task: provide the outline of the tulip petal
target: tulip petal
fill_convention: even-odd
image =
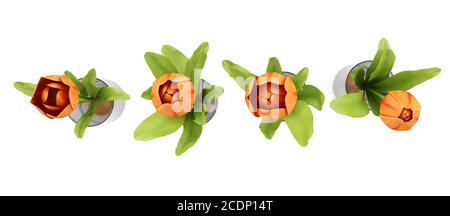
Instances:
[[[256,103],[257,105],[256,97],[252,97],[248,96],[249,97],[245,97],[246,104],[250,112],[257,117],[259,117],[258,113],[257,115],[257,110]]]
[[[60,75],[49,75],[44,77],[42,77],[48,80],[55,81],[55,82],[59,82],[61,81],[61,77],[63,76]]]
[[[62,83],[63,83],[69,87],[70,88],[77,88],[76,84],[68,77],[64,75],[65,76],[61,76],[60,78]]]
[[[176,92],[172,97],[172,99],[171,103],[178,102],[181,100],[180,96],[180,92]]]
[[[69,96],[70,105],[74,111],[75,110],[76,110],[78,106],[79,102],[79,93],[77,88],[75,87],[71,87],[68,92]]]
[[[268,110],[272,108],[272,105],[270,101],[263,97],[258,97],[258,108],[263,109],[264,109]]]
[[[407,107],[409,99],[408,100],[408,95],[409,93],[404,91],[394,90],[395,91],[390,91],[389,90],[388,95],[391,95],[398,103],[401,107],[405,107],[410,108],[408,107]]]
[[[253,94],[256,90],[257,87],[255,79],[253,79],[249,84],[248,89],[247,87],[245,96],[247,97],[251,94]]]
[[[65,107],[56,117],[57,118],[63,118],[71,114],[74,110],[71,105],[69,105]]]
[[[380,104],[380,115],[393,117],[396,118],[400,115],[403,109],[403,104],[398,101],[392,94],[387,94],[383,99]]]
[[[258,97],[260,98],[269,99],[271,95],[270,88],[269,89],[270,83],[267,83],[265,84],[260,85],[257,87],[258,91]]]
[[[172,109],[176,114],[179,117],[184,115],[192,110],[193,106],[193,104],[181,102],[180,101],[172,103]]]
[[[153,86],[151,90],[151,94],[152,102],[154,106],[154,107],[158,108],[162,103],[159,93],[160,85],[155,81]]]
[[[287,113],[291,113],[294,109],[297,102],[298,97],[298,93],[296,87],[291,78],[287,77],[286,78],[284,86],[285,90],[286,90],[285,105],[287,112]]]
[[[168,79],[173,82],[179,83],[180,82],[190,81],[191,79],[187,76],[183,74],[177,73],[172,73],[168,75],[170,76],[169,77]]]
[[[67,91],[59,90],[56,94],[56,106],[60,107],[64,107],[68,105],[69,105],[70,101],[69,96]]]
[[[386,116],[381,114],[379,115],[381,119],[384,123],[385,125],[394,130],[400,131],[403,130],[407,130],[408,126],[410,130],[410,124],[408,124],[401,119],[396,117]]]
[[[247,89],[245,98],[247,106],[252,114],[253,114],[258,117],[260,116],[256,114],[257,110],[257,103],[258,105],[257,99],[258,101],[257,95],[257,91],[256,82],[252,81],[252,83]]]
[[[269,88],[269,92],[272,94],[283,96],[287,95],[286,94],[286,91],[284,86],[282,85],[277,85],[273,83],[270,83]]]
[[[410,108],[411,110],[415,112],[419,112],[421,109],[420,103],[418,101],[412,94],[408,93],[408,102],[406,107]]]
[[[188,104],[192,104],[192,107],[195,101],[195,90],[194,86],[190,80],[191,79],[189,79],[182,82],[180,82],[177,84],[179,91],[180,95],[179,96],[181,102]]]
[[[285,82],[286,76],[276,72],[268,72],[256,78],[257,85],[262,85],[268,83],[268,82],[273,83],[279,85],[283,85]]]
[[[50,111],[58,111],[62,109],[61,107],[55,106],[44,104],[43,105],[45,108],[46,109]]]
[[[159,95],[161,95],[161,96],[165,94],[167,91],[167,90],[171,84],[170,80],[169,82],[168,80],[167,82],[160,86],[159,89]]]
[[[166,104],[162,104],[158,107],[157,108],[157,112],[166,116],[174,118],[178,117],[177,113],[174,112],[172,108],[172,104],[164,103]]]
[[[285,108],[280,108],[278,109],[270,109],[272,110],[258,109],[257,112],[259,116],[261,116],[264,122],[273,122],[280,119],[285,118],[283,117],[287,116],[287,112]]]
[[[50,82],[52,83],[47,83],[46,86],[56,89],[61,90],[66,90],[69,88],[66,86],[61,82],[57,83],[58,82]]]
[[[166,83],[169,79],[170,77],[175,76],[174,74],[176,73],[167,73],[165,74],[164,74],[160,76],[154,81],[153,85],[156,86],[160,86]]]
[[[48,99],[49,91],[50,87],[47,86],[43,88],[41,92],[41,101],[42,103],[46,103]]]
[[[171,95],[167,93],[166,92],[163,96],[162,94],[161,100],[163,104],[168,103],[170,104],[172,101],[172,95]]]

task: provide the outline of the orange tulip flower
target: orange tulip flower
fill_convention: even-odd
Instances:
[[[152,101],[158,112],[164,115],[174,118],[182,116],[186,114],[192,110],[194,106],[195,98],[195,90],[190,78],[182,74],[176,73],[168,73],[159,77],[155,80],[151,91]]]
[[[297,90],[291,78],[288,77],[276,72],[269,72],[254,79],[247,89],[245,97],[246,103],[251,113],[257,117],[261,117],[267,121],[275,121],[283,118],[293,111],[295,105],[297,100]]]
[[[380,116],[383,122],[389,127],[394,130],[403,131],[411,129],[418,120],[420,113],[421,108],[419,103],[415,97],[411,94],[407,92],[403,91],[396,90],[394,91],[389,91],[387,95],[383,99],[380,105]]]
[[[65,117],[69,115],[77,108],[79,99],[79,95],[78,90],[75,84],[67,77],[63,75],[49,75],[51,76],[41,77],[36,87],[31,99],[31,103],[43,114],[49,118],[61,118]]]

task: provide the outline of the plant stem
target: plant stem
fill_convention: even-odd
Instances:
[[[375,90],[371,89],[366,89],[366,91],[368,91],[372,93],[381,99],[385,98],[384,97],[384,95]]]
[[[91,101],[91,99],[87,97],[84,97],[80,96],[79,98],[79,102],[80,104]]]

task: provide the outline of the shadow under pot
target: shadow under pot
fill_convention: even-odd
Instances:
[[[205,111],[206,122],[209,122],[214,116],[216,112],[218,105],[218,100],[216,97],[215,99],[211,100],[211,102],[207,104],[206,105],[206,113]],[[203,89],[208,89],[211,85],[210,83],[202,79],[200,85],[200,89],[205,90]],[[202,100],[203,98],[198,96],[195,103],[196,105],[194,108],[195,110],[197,107],[197,103],[198,104],[200,104],[203,102],[199,100]],[[200,106],[198,106],[198,107],[202,107]]]
[[[89,127],[94,127],[102,124],[111,122],[119,118],[123,112],[125,108],[125,101],[108,101],[106,102],[97,104],[97,108],[93,120],[90,122]],[[82,116],[84,114],[88,111],[90,105],[89,102],[84,102],[86,103],[79,104],[76,110],[69,116],[72,121],[76,123]],[[121,89],[119,85],[112,81],[103,79],[98,79],[97,77],[96,82],[96,86],[101,88],[102,87],[112,87],[116,88]]]
[[[360,91],[361,91],[355,83],[351,75],[351,71],[353,71],[356,67],[360,67],[363,68],[367,75],[367,70],[368,70],[372,62],[371,60],[367,60],[369,61],[364,61],[357,64],[349,65],[341,69],[337,74],[334,80],[333,87],[335,97],[337,97],[345,95],[352,93],[356,93]],[[392,72],[390,72],[388,76],[392,76]]]

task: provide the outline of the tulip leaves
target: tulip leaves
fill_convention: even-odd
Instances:
[[[82,138],[86,129],[89,125],[95,116],[95,113],[98,105],[103,105],[101,104],[108,101],[121,100],[127,100],[131,97],[120,89],[106,86],[102,87],[97,87],[97,82],[96,73],[95,69],[91,69],[82,79],[77,79],[70,71],[65,71],[63,77],[70,79],[77,88],[78,90],[78,104],[81,104],[87,102],[89,103],[89,107],[87,111],[83,114],[77,122],[74,130],[75,134],[78,138]],[[30,97],[33,96],[36,85],[31,83],[17,82],[14,85],[16,89]],[[74,110],[78,110],[75,107]]]
[[[265,138],[271,140],[273,136],[280,125],[281,124],[281,120],[279,120],[277,121],[272,123],[268,122],[264,122],[264,121],[261,122],[259,127],[261,131],[265,137]]]
[[[186,120],[184,121],[183,128],[183,132],[179,140],[178,144],[176,148],[176,155],[179,156],[193,146],[197,141],[201,135],[202,131],[202,125],[196,124],[193,120],[193,118],[192,113],[190,113],[186,115]]]
[[[391,72],[392,69],[396,58],[388,43],[388,41],[384,38],[382,38],[379,43],[378,48],[378,50],[367,72],[367,76],[369,81],[376,81],[382,79],[380,80],[387,78]]]
[[[441,68],[434,68],[424,69],[413,71],[406,71],[400,72],[388,78],[376,83],[371,86],[381,92],[386,93],[392,90],[399,90],[406,91],[412,88],[417,85],[422,83],[440,74]]]
[[[307,146],[308,140],[312,137],[313,131],[313,115],[311,110],[307,104],[303,101],[299,100],[295,106],[294,110],[285,118],[286,123],[297,142],[302,146]]]
[[[14,85],[15,88],[19,91],[26,95],[31,97],[32,96],[36,86],[35,84],[22,82],[15,82]]]
[[[190,58],[187,62],[185,71],[185,75],[191,78],[195,83],[195,81],[199,81],[200,77],[200,73],[204,66],[206,62],[208,50],[209,50],[209,44],[206,42],[204,42],[196,49]]]
[[[194,110],[194,117],[193,121],[199,125],[203,125],[207,123],[206,120],[206,114],[208,106],[209,105],[215,100],[217,99],[223,94],[224,90],[222,87],[215,85],[209,87],[202,90],[202,94],[200,95],[202,98],[201,102],[199,103],[201,106],[201,111]]]
[[[269,61],[266,72],[275,72],[282,73],[282,69],[280,64],[277,58],[273,57],[269,59]]]
[[[155,77],[158,77],[162,75],[167,73],[176,72],[176,69],[168,58],[162,55],[157,54],[152,52],[149,52],[145,53],[144,57],[147,63]]]
[[[150,87],[144,91],[141,95],[141,97],[147,100],[151,100],[152,98],[151,94],[152,88],[152,86]]]
[[[209,45],[206,41],[195,50],[189,59],[180,51],[174,47],[169,45],[164,45],[161,50],[162,55],[150,52],[147,52],[144,57],[148,65],[156,78],[167,73],[178,73],[183,74],[190,78],[197,93],[196,98],[195,105],[192,111],[180,117],[173,118],[156,112],[146,119],[135,129],[134,136],[136,140],[147,141],[173,133],[183,126],[183,132],[180,138],[175,152],[177,156],[181,155],[194,145],[200,137],[202,132],[202,128],[207,122],[206,116],[208,105],[219,97],[224,91],[222,87],[213,85],[207,88],[199,89],[202,79],[200,78],[201,72],[206,62]],[[150,87],[142,92],[141,97],[147,100],[152,100],[151,92],[153,87]]]
[[[353,117],[362,117],[366,116],[369,112],[369,108],[364,100],[364,93],[362,90],[361,92],[348,94],[340,97],[338,97],[335,99],[330,103],[330,107],[337,113]]]
[[[128,94],[117,88],[107,87],[103,87],[99,89],[97,96],[97,100],[98,102],[102,102],[118,100],[127,100],[130,98]]]
[[[309,70],[306,66],[305,68],[301,69],[297,74],[291,77],[291,78],[295,85],[297,90],[301,90],[303,87],[306,81],[308,76]]]
[[[315,108],[320,111],[322,108],[325,98],[324,94],[316,87],[312,85],[304,85],[303,89],[299,90],[298,94],[300,98],[299,99],[305,102],[309,105],[313,106]]]
[[[180,73],[184,73],[186,68],[186,63],[188,62],[188,58],[181,52],[177,49],[169,45],[164,45],[161,50],[162,55],[168,58],[173,65],[176,69],[176,71]]]
[[[149,67],[156,78],[157,78],[164,74],[169,73],[180,73],[190,77],[193,81],[197,80],[200,76],[200,72],[203,68],[205,64],[207,58],[207,54],[209,49],[209,45],[206,41],[197,48],[189,59],[181,52],[173,46],[168,45],[164,45],[161,50],[162,55],[153,52],[149,52],[145,53],[144,57]]]
[[[350,72],[352,78],[355,82],[356,85],[362,92],[349,94],[335,98],[330,104],[330,106],[335,112],[352,117],[363,117],[367,115],[370,109],[375,116],[378,116],[380,112],[380,104],[384,97],[389,91],[396,90],[406,91],[440,74],[440,68],[430,68],[412,71],[403,71],[391,76],[391,72],[396,58],[386,39],[382,38],[379,43],[377,52],[367,71],[365,68],[358,66],[354,68]]]
[[[122,90],[118,88],[110,87],[106,86],[100,87],[97,86],[97,78],[95,69],[91,69],[81,80],[77,79],[71,72],[67,71],[65,72],[65,76],[69,77],[76,85],[80,92],[80,103],[89,102],[90,104],[88,111],[82,115],[80,119],[77,122],[75,129],[75,133],[78,138],[82,138],[85,130],[89,125],[95,116],[95,112],[97,108],[97,106],[109,101],[121,100],[129,100],[129,95]]]
[[[85,112],[77,122],[74,131],[75,133],[78,138],[82,138],[84,134],[86,129],[89,125],[93,119],[95,115],[95,112],[97,103],[98,102],[95,101],[91,102],[89,108],[86,113]]]
[[[174,118],[169,117],[156,112],[147,118],[142,122],[139,125],[134,132],[134,139],[142,141],[148,141],[160,137],[168,135],[176,131],[184,124],[185,116]]]
[[[222,65],[225,70],[229,75],[231,77],[236,81],[239,86],[239,87],[245,91],[256,76],[246,69],[228,60],[222,60]]]

